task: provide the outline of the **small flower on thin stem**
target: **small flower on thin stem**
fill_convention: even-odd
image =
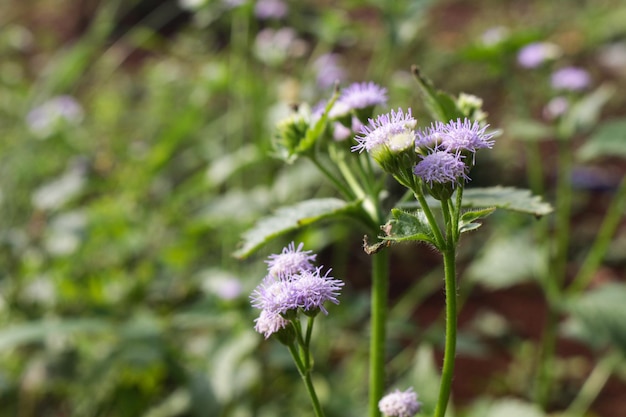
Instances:
[[[554,72],[551,77],[551,84],[554,89],[558,90],[579,91],[585,89],[590,85],[591,81],[589,73],[584,69],[576,67],[565,67]]]
[[[341,288],[344,284],[342,281],[329,276],[330,270],[323,275],[321,273],[321,267],[311,271],[304,271],[292,277],[293,291],[295,302],[303,311],[313,311],[320,310],[325,314],[329,314],[323,305],[327,300],[335,304],[339,304],[337,297]]]
[[[303,243],[300,243],[296,249],[295,243],[291,242],[288,246],[284,248],[280,254],[273,254],[269,256],[269,260],[265,261],[268,265],[268,271],[270,276],[282,277],[286,277],[300,272],[314,269],[313,261],[314,261],[317,255],[312,253],[312,251],[302,251]]]
[[[360,83],[354,83],[342,90],[339,101],[346,103],[351,109],[361,109],[378,105],[384,105],[387,101],[387,90],[372,82],[364,82]]]
[[[259,317],[255,321],[255,330],[259,333],[263,334],[267,340],[271,335],[288,326],[291,323],[279,314],[271,312],[267,310],[262,310]]]
[[[378,403],[379,409],[386,417],[413,417],[420,409],[421,403],[417,401],[418,396],[411,387],[405,391],[395,390],[395,391],[383,397]]]
[[[393,151],[401,151],[408,145],[414,143],[415,139],[415,134],[413,130],[416,124],[416,120],[412,117],[410,108],[405,114],[400,107],[396,113],[393,109],[389,114],[380,115],[374,120],[369,118],[369,125],[365,125],[361,130],[361,135],[356,137],[358,144],[352,147],[352,151],[356,151],[361,152],[365,150],[369,152],[382,146],[386,146]]]
[[[459,119],[446,123],[436,122],[428,128],[422,131],[417,132],[416,147],[430,147],[437,146],[449,152],[464,151],[475,152],[479,149],[484,148],[492,148],[494,143],[493,137],[495,133],[485,133],[488,125],[482,126],[476,121],[473,122],[466,118],[463,120]]]
[[[452,153],[439,150],[422,157],[422,160],[414,167],[414,174],[419,177],[425,182],[431,185],[436,184],[443,184],[448,183],[457,184],[464,180],[470,180],[466,173],[467,167],[463,161],[463,156],[458,153]]]
[[[519,52],[517,58],[519,65],[525,68],[537,68],[546,61],[558,58],[561,54],[561,50],[558,45],[548,42],[534,42],[523,47]]]
[[[275,276],[268,275],[264,279],[253,292],[251,296],[252,306],[259,309],[267,311],[268,314],[285,314],[291,310],[296,310],[298,307],[295,291],[292,281],[279,278]]]

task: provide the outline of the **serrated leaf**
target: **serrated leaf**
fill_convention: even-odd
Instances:
[[[405,241],[422,241],[430,243],[434,245],[435,241],[431,228],[423,212],[419,210],[413,213],[394,208],[391,211],[392,218],[385,227],[386,236],[380,237],[385,240],[400,242]]]
[[[599,157],[610,156],[626,157],[626,119],[618,119],[609,121],[602,123],[582,147],[578,152],[578,156],[581,160],[586,161]]]
[[[264,244],[277,237],[284,234],[320,220],[346,214],[354,210],[358,203],[348,203],[343,200],[332,198],[326,198],[302,201],[292,206],[278,208],[274,214],[259,220],[252,228],[243,234],[243,242],[241,248],[236,251],[233,255],[239,258],[244,258],[248,256]]]
[[[459,223],[459,229],[460,233],[467,232],[478,228],[482,225],[479,223],[475,223],[474,221],[488,216],[493,213],[496,209],[495,207],[485,208],[486,209],[468,211],[462,214]]]
[[[571,313],[574,323],[569,325],[578,326],[577,335],[582,338],[592,346],[599,347],[608,344],[614,345],[624,353],[626,353],[626,315],[626,285],[615,283],[605,285],[597,289],[585,293],[565,304],[565,309]]]
[[[478,188],[470,188],[464,190],[462,207],[493,207],[540,216],[546,215],[552,212],[553,208],[550,204],[543,201],[540,196],[532,195],[530,190],[511,187],[495,186],[496,187]]]
[[[450,95],[440,90],[436,89],[432,81],[423,75],[418,66],[413,66],[412,71],[419,85],[426,107],[430,114],[434,119],[445,123],[451,120],[466,117],[458,107],[454,98]]]

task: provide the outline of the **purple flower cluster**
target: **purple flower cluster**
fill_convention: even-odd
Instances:
[[[415,141],[415,132],[413,131],[417,122],[412,116],[410,107],[405,114],[400,107],[396,113],[393,109],[389,114],[380,115],[374,120],[369,118],[369,125],[364,125],[361,129],[361,135],[355,137],[358,144],[352,147],[352,151],[356,151],[361,152],[365,150],[369,152],[384,145],[392,150],[400,150],[408,145],[412,145]]]
[[[445,123],[437,122],[422,131],[418,131],[416,143],[416,147],[438,147],[448,152],[465,151],[475,153],[478,149],[487,148],[492,148],[494,143],[493,137],[494,133],[485,133],[488,126],[482,126],[477,122],[472,122],[467,119],[462,120],[459,119]]]
[[[458,183],[461,179],[470,180],[466,173],[468,168],[463,161],[463,157],[459,152],[453,153],[442,151],[436,151],[422,157],[422,160],[414,167],[414,174],[419,177],[425,182],[431,185],[435,183]]]
[[[262,310],[260,316],[256,319],[255,331],[264,334],[266,338],[289,324],[286,316],[299,310],[314,313],[318,311],[329,314],[323,304],[327,301],[337,304],[343,282],[330,276],[330,270],[322,274],[322,267],[315,267],[312,263],[317,256],[309,251],[302,251],[303,243],[299,244],[297,248],[292,241],[280,254],[270,255],[268,262],[268,274],[252,293],[251,298],[252,306]]]
[[[387,90],[372,82],[364,82],[362,83],[354,83],[342,90],[341,94],[338,101],[345,103],[350,109],[361,109],[373,106],[386,104],[387,100]]]
[[[418,396],[411,387],[405,391],[395,390],[395,391],[383,397],[378,404],[380,412],[387,417],[413,417],[420,409],[421,403],[417,401]]]

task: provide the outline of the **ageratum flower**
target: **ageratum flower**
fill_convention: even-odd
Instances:
[[[291,310],[296,310],[298,307],[296,300],[293,284],[291,280],[268,275],[263,280],[256,288],[251,295],[252,306],[259,309],[264,310],[271,314],[286,314]]]
[[[361,152],[365,150],[369,153],[375,152],[381,148],[385,148],[393,152],[398,152],[404,150],[409,146],[413,145],[415,138],[415,133],[413,130],[416,124],[416,120],[412,117],[410,107],[405,114],[400,107],[396,113],[393,109],[389,114],[380,115],[374,120],[369,118],[369,125],[364,125],[361,130],[361,135],[354,137],[358,144],[352,147],[352,151],[356,151]]]
[[[463,156],[458,153],[452,153],[440,150],[423,156],[421,161],[414,167],[414,174],[430,185],[437,184],[445,184],[449,183],[453,185],[460,183],[463,180],[470,180],[466,173],[468,168],[463,161]]]
[[[589,73],[584,69],[576,67],[564,67],[554,72],[551,77],[551,84],[553,88],[557,90],[578,91],[585,89],[590,85],[591,81]]]
[[[352,109],[362,109],[379,105],[384,105],[387,101],[387,90],[372,82],[363,82],[361,83],[354,83],[342,90],[339,100],[340,101],[346,104]]]
[[[288,277],[297,273],[314,269],[313,261],[314,261],[317,255],[313,254],[311,250],[306,251],[302,251],[303,243],[300,243],[296,249],[295,244],[296,243],[292,242],[286,247],[285,246],[280,254],[271,254],[266,262],[268,265],[268,272],[270,276],[279,277]]]
[[[561,50],[558,45],[548,42],[534,42],[523,47],[518,53],[517,58],[519,65],[525,68],[537,68],[546,61],[558,58],[561,54]]]
[[[413,417],[420,409],[421,403],[417,401],[418,396],[411,387],[405,391],[395,390],[395,391],[383,397],[378,403],[379,409],[386,417]]]
[[[473,122],[466,118],[462,121],[459,119],[446,123],[436,122],[429,127],[422,131],[417,131],[416,147],[422,147],[427,148],[438,147],[449,152],[466,151],[473,153],[482,148],[492,148],[494,143],[493,137],[495,133],[486,133],[486,130],[489,125],[482,126],[476,121]]]
[[[288,326],[291,323],[279,314],[273,313],[267,310],[262,310],[259,317],[255,321],[255,330],[259,333],[263,334],[267,340],[271,335]]]
[[[335,304],[339,304],[337,297],[341,288],[344,284],[342,281],[329,276],[330,270],[322,276],[321,267],[311,271],[304,271],[292,277],[292,281],[293,295],[295,299],[295,304],[304,311],[314,311],[320,310],[325,314],[329,314],[324,306],[325,301],[329,301]]]

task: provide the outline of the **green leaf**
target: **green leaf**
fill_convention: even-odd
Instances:
[[[474,221],[488,216],[493,213],[497,209],[494,207],[484,209],[468,211],[462,214],[459,223],[459,230],[461,233],[469,231],[474,230],[482,225],[479,223],[474,223]]]
[[[400,242],[405,241],[423,241],[435,245],[435,240],[430,226],[423,212],[421,210],[411,213],[395,208],[391,210],[392,218],[384,228],[386,235],[381,237],[384,240]]]
[[[463,113],[458,107],[454,98],[450,95],[440,90],[437,90],[431,80],[424,76],[418,67],[414,65],[411,69],[419,85],[426,106],[431,116],[436,120],[444,122],[465,117]]]
[[[569,329],[577,336],[596,348],[601,348],[608,344],[614,345],[624,353],[626,353],[626,314],[626,284],[613,283],[604,285],[592,291],[586,292],[575,298],[568,301],[565,305],[565,309],[571,313],[573,322],[568,323]]]
[[[244,258],[248,256],[260,247],[272,239],[289,232],[318,221],[324,219],[340,216],[354,211],[359,202],[349,203],[342,200],[334,198],[326,198],[302,201],[292,206],[278,208],[273,215],[264,218],[258,221],[251,229],[244,233],[242,246],[234,254],[235,257]]]
[[[578,151],[578,156],[581,160],[586,161],[605,156],[613,156],[626,157],[626,119],[617,119],[608,121],[599,125],[596,131]]]
[[[529,141],[540,141],[550,139],[556,137],[556,132],[554,128],[550,126],[531,119],[515,119],[507,124],[505,129],[510,136],[516,140]]]
[[[314,125],[307,130],[304,138],[299,144],[296,150],[298,154],[304,153],[312,148],[324,131],[327,123],[329,113],[337,99],[339,95],[338,91],[335,91],[332,97],[326,105],[324,112]]]
[[[540,216],[546,215],[552,212],[553,208],[550,204],[543,201],[540,196],[532,195],[531,191],[526,189],[519,189],[512,187],[494,186],[496,187],[478,188],[472,188],[464,190],[462,206],[467,207],[493,207]]]
[[[578,132],[582,132],[587,131],[593,127],[597,122],[602,108],[615,93],[615,87],[608,85],[602,85],[579,101],[574,103],[570,110],[564,116],[563,124],[566,136],[570,136]]]

